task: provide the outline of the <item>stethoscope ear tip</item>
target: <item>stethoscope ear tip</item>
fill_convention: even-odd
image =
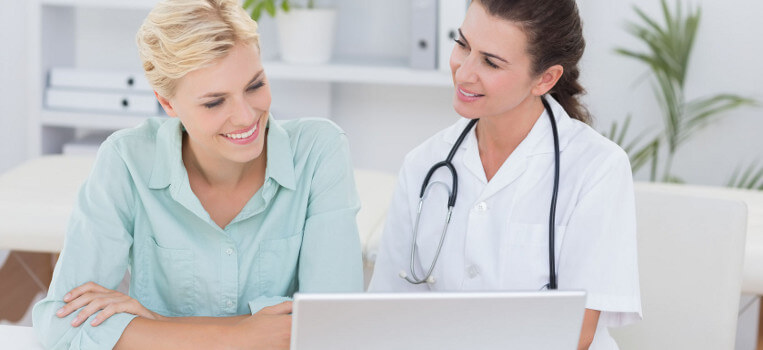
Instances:
[[[399,273],[399,277],[405,279],[407,279],[407,274],[403,271],[401,270]]]

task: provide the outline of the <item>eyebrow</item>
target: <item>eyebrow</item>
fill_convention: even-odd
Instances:
[[[224,92],[210,92],[198,98],[201,99],[226,96],[228,94]],[[246,84],[246,87],[250,85],[261,77],[264,71],[265,70],[260,70],[260,71],[256,73],[252,79]]]
[[[508,61],[501,57],[494,54],[483,51],[479,51],[482,55],[493,58],[497,59],[505,63],[509,63]],[[462,32],[460,28],[458,30],[459,34],[468,46],[469,42],[468,41]]]

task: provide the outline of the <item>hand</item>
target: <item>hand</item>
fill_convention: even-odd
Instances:
[[[290,346],[292,302],[288,301],[270,307],[266,307],[236,324],[232,329],[233,336],[225,338],[233,341],[232,348],[250,348],[254,345],[259,349],[289,349]]]
[[[89,282],[75,288],[65,295],[63,301],[68,303],[57,311],[56,315],[60,318],[66,317],[73,312],[81,308],[82,309],[72,322],[71,325],[77,327],[86,321],[90,316],[99,311],[95,318],[91,323],[92,326],[97,326],[116,313],[129,313],[142,317],[155,320],[162,320],[162,316],[147,309],[136,300],[124,294],[101,286],[93,282]]]

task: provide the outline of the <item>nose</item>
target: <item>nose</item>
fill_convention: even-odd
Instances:
[[[251,125],[256,119],[256,114],[253,108],[249,104],[244,97],[237,99],[231,118],[231,124],[238,126],[247,127]]]
[[[455,81],[458,83],[473,83],[477,81],[476,66],[478,56],[471,54],[460,57],[454,58],[455,62],[454,68],[455,72],[454,73]]]

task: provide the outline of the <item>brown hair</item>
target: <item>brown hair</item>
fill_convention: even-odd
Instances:
[[[521,27],[527,37],[528,45],[527,50],[533,61],[533,74],[540,74],[550,67],[557,64],[561,65],[564,71],[562,76],[554,87],[549,92],[562,106],[571,117],[588,124],[592,121],[588,111],[580,102],[577,96],[586,92],[578,82],[579,74],[578,63],[584,51],[585,43],[582,33],[582,25],[575,0],[473,0],[479,2],[490,15],[513,22]]]

